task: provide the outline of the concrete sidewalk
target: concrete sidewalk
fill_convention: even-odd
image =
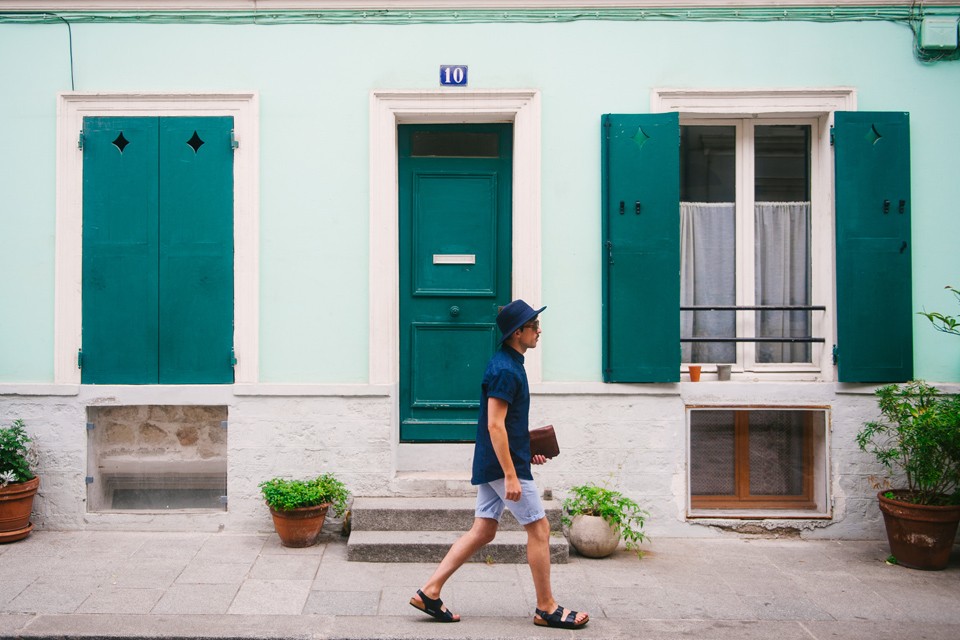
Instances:
[[[450,608],[464,616],[460,624],[438,624],[408,605],[408,599],[432,571],[433,565],[346,562],[346,540],[326,533],[320,545],[302,550],[282,548],[274,534],[103,532],[34,532],[24,541],[0,546],[0,638],[301,638],[305,639],[536,638],[675,638],[792,640],[917,638],[951,640],[960,639],[960,552],[945,572],[922,572],[886,564],[886,542],[806,541],[790,539],[657,539],[645,545],[648,554],[641,560],[623,550],[607,560],[590,560],[573,555],[569,564],[552,567],[556,598],[566,606],[591,612],[591,624],[578,632],[538,628],[533,625],[534,592],[526,565],[468,565],[455,575],[442,595]]]

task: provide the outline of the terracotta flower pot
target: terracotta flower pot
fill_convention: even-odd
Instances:
[[[29,521],[31,515],[34,497],[37,492],[40,482],[39,477],[35,477],[25,482],[10,484],[0,489],[0,543],[11,542],[25,538],[34,527]]]
[[[598,516],[586,515],[578,515],[573,518],[569,531],[569,540],[574,547],[581,555],[592,558],[601,558],[611,555],[616,549],[620,540],[620,534],[602,518]]]
[[[312,546],[318,541],[328,508],[330,504],[324,504],[287,510],[277,510],[270,508],[275,528],[281,540],[282,546],[298,548]]]
[[[911,568],[929,570],[942,570],[948,565],[960,518],[960,506],[937,506],[919,505],[896,499],[897,495],[905,492],[893,491],[894,499],[886,497],[882,491],[878,495],[880,508],[883,515],[891,554],[896,558],[897,563]]]

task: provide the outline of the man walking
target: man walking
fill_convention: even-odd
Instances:
[[[524,352],[536,347],[541,333],[538,316],[546,307],[535,310],[519,298],[502,308],[496,320],[502,335],[500,348],[490,360],[484,374],[471,482],[478,487],[474,525],[471,529],[454,543],[429,580],[410,600],[411,605],[442,622],[458,622],[461,618],[447,609],[439,596],[445,583],[475,552],[495,538],[503,508],[508,508],[528,533],[527,556],[536,592],[537,603],[533,622],[540,626],[574,629],[583,627],[589,620],[589,615],[561,607],[553,597],[550,578],[549,524],[531,473],[531,464],[543,464],[547,460],[542,456],[531,456],[528,419],[530,396],[524,366]]]

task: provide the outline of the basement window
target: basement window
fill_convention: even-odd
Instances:
[[[822,408],[711,408],[688,408],[689,428],[689,513],[691,517],[801,517],[828,517],[827,474],[827,410]]]
[[[92,407],[87,408],[88,459],[87,508],[89,512],[131,511],[226,510],[227,446],[227,406],[138,405],[134,406]]]

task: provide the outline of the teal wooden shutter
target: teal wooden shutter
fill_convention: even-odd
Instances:
[[[157,370],[158,313],[157,288],[158,271],[157,118],[131,118],[85,117],[83,123],[82,338],[83,358],[82,383],[143,384],[156,382]]]
[[[172,117],[160,119],[160,215],[159,328],[159,383],[164,384],[209,383],[233,383],[231,359],[233,340],[233,152],[231,144],[233,117]]]
[[[679,263],[679,118],[677,113],[636,115],[604,115],[602,119],[603,309],[603,376],[605,382],[674,382],[679,380],[680,366]]]
[[[913,374],[912,339],[913,309],[911,288],[909,120],[907,113],[837,112],[835,118],[835,134],[838,355],[838,380],[845,382],[896,382],[910,380]]]

